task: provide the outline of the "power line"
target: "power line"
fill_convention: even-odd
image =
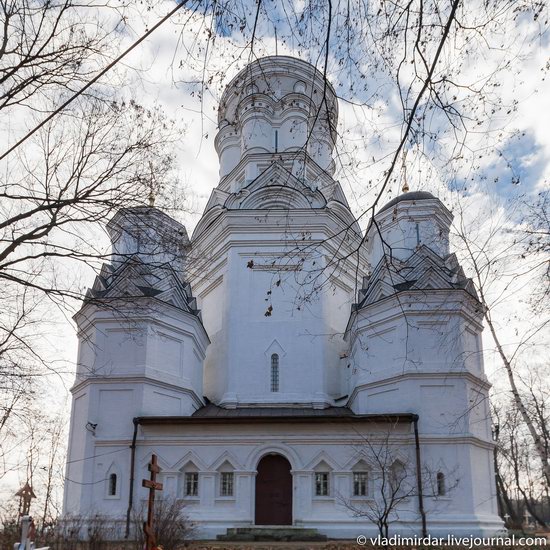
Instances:
[[[127,450],[127,446],[124,447],[124,448],[111,451],[104,453],[94,455],[78,459],[71,460],[66,462],[66,464],[70,464],[100,457],[113,454]]]
[[[0,160],[2,160],[28,139],[55,116],[58,114],[104,75],[138,45],[150,35],[189,1],[187,0],[181,0],[174,9],[169,12],[150,29],[130,46],[120,55],[109,64],[84,86],[76,92],[60,106],[49,115],[41,122],[0,156]]]

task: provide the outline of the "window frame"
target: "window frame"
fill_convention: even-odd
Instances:
[[[441,471],[437,473],[436,478],[436,490],[437,488],[436,496],[439,498],[446,498],[447,496],[446,481],[445,474]]]
[[[352,472],[352,494],[354,498],[365,498],[370,496],[369,487],[369,474],[368,470],[357,470]],[[363,480],[357,478],[357,476],[364,476]],[[359,488],[359,491],[356,490]]]
[[[224,498],[235,498],[235,477],[233,471],[220,471],[219,474],[219,497]],[[224,492],[225,482],[230,480],[230,492]]]
[[[200,489],[199,478],[199,472],[190,470],[184,472],[184,481],[183,485],[184,493],[183,497],[189,499],[198,498]],[[189,492],[189,487],[193,487],[193,491]]]
[[[278,353],[272,353],[270,359],[270,393],[280,393],[280,358]]]
[[[331,486],[330,471],[326,470],[314,471],[314,494],[316,498],[325,498],[331,496]],[[319,480],[317,476],[323,476],[325,480]],[[321,492],[318,491],[321,486]],[[323,490],[323,485],[325,486]],[[318,484],[321,483],[321,485]]]
[[[120,499],[120,477],[117,471],[110,468],[105,479],[105,499]],[[114,480],[114,493],[112,492],[113,484],[113,478]]]

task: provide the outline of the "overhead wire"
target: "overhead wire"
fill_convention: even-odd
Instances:
[[[89,82],[76,92],[52,112],[48,116],[13,145],[6,150],[0,157],[1,161],[10,154],[69,105],[95,83],[119,62],[129,53],[176,13],[180,9],[187,4],[188,0],[181,0],[176,6],[162,18],[152,27],[133,43],[123,52],[96,75]]]

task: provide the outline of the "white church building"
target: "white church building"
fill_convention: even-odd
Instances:
[[[482,307],[449,246],[450,211],[435,196],[422,191],[404,193],[376,211],[374,222],[362,233],[336,180],[333,154],[338,107],[335,90],[312,65],[294,58],[275,55],[251,63],[228,84],[221,101],[215,146],[220,160],[220,179],[190,240],[183,226],[153,206],[120,211],[107,225],[112,241],[112,258],[95,281],[76,317],[79,345],[76,380],[74,384],[64,502],[65,514],[110,516],[122,527],[148,496],[141,483],[153,453],[158,456],[163,492],[156,497],[184,501],[186,514],[196,525],[196,538],[214,538],[230,529],[264,526],[311,529],[334,539],[379,534],[376,520],[386,506],[392,535],[487,535],[502,528],[497,512],[487,383],[481,353]]]

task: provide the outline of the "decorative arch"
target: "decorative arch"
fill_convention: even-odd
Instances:
[[[266,349],[264,353],[267,358],[268,358],[274,353],[278,354],[281,358],[285,357],[286,356],[286,352],[277,339],[274,339],[271,343]]]
[[[356,219],[351,212],[348,206],[342,202],[336,199],[332,199],[328,201],[327,206],[332,212],[347,224],[349,224],[352,230],[356,233],[358,238],[362,237],[362,232],[360,227]]]
[[[185,468],[188,463],[192,463],[196,466],[198,470],[203,471],[207,470],[205,463],[200,459],[196,453],[192,451],[188,451],[184,456],[173,465],[171,469],[175,471],[180,471]]]
[[[154,454],[157,456],[157,462],[161,470],[171,471],[171,468],[168,462],[163,457],[159,452],[154,449],[149,449],[149,450],[140,461],[140,465],[142,469],[147,469],[149,464],[151,460],[151,455]]]
[[[227,462],[234,470],[240,470],[242,469],[241,465],[235,456],[230,451],[226,450],[212,463],[208,469],[214,471],[218,471],[223,464]]]
[[[318,453],[313,459],[308,462],[305,469],[310,470],[315,470],[318,465],[322,462],[324,462],[329,466],[331,470],[341,470],[340,465],[330,456],[323,450]]]
[[[293,89],[295,93],[303,94],[307,93],[306,92],[307,87],[305,82],[301,81],[297,81],[294,85]]]
[[[351,468],[352,471],[371,470],[370,466],[365,460],[361,458],[361,459],[355,461]]]
[[[260,460],[267,455],[272,454],[280,454],[289,461],[293,470],[302,469],[302,464],[299,456],[293,448],[283,443],[276,444],[267,444],[253,450],[246,459],[245,466],[248,471],[255,471]]]
[[[262,208],[269,209],[311,209],[312,205],[306,196],[298,190],[280,185],[271,185],[253,192],[240,203],[240,209],[258,209]]]
[[[216,221],[224,210],[224,207],[218,204],[214,204],[210,209],[204,211],[205,212],[199,221],[193,233],[193,238],[201,234],[211,225]]]
[[[256,109],[262,109],[260,108],[268,109],[272,114],[276,110],[277,100],[275,100],[269,95],[263,92],[256,91],[256,92],[244,96],[236,107],[236,111],[242,115],[245,112],[249,110],[252,106]],[[259,103],[263,103],[260,107]]]
[[[225,202],[224,206],[228,209],[249,209],[270,208],[281,209],[298,208],[309,209],[324,208],[326,204],[326,199],[321,191],[311,189],[279,163],[275,162],[267,168],[243,189],[239,193],[230,195]]]
[[[334,469],[328,462],[323,459],[324,460],[320,460],[314,467],[313,470],[316,471],[328,471],[332,472]]]

